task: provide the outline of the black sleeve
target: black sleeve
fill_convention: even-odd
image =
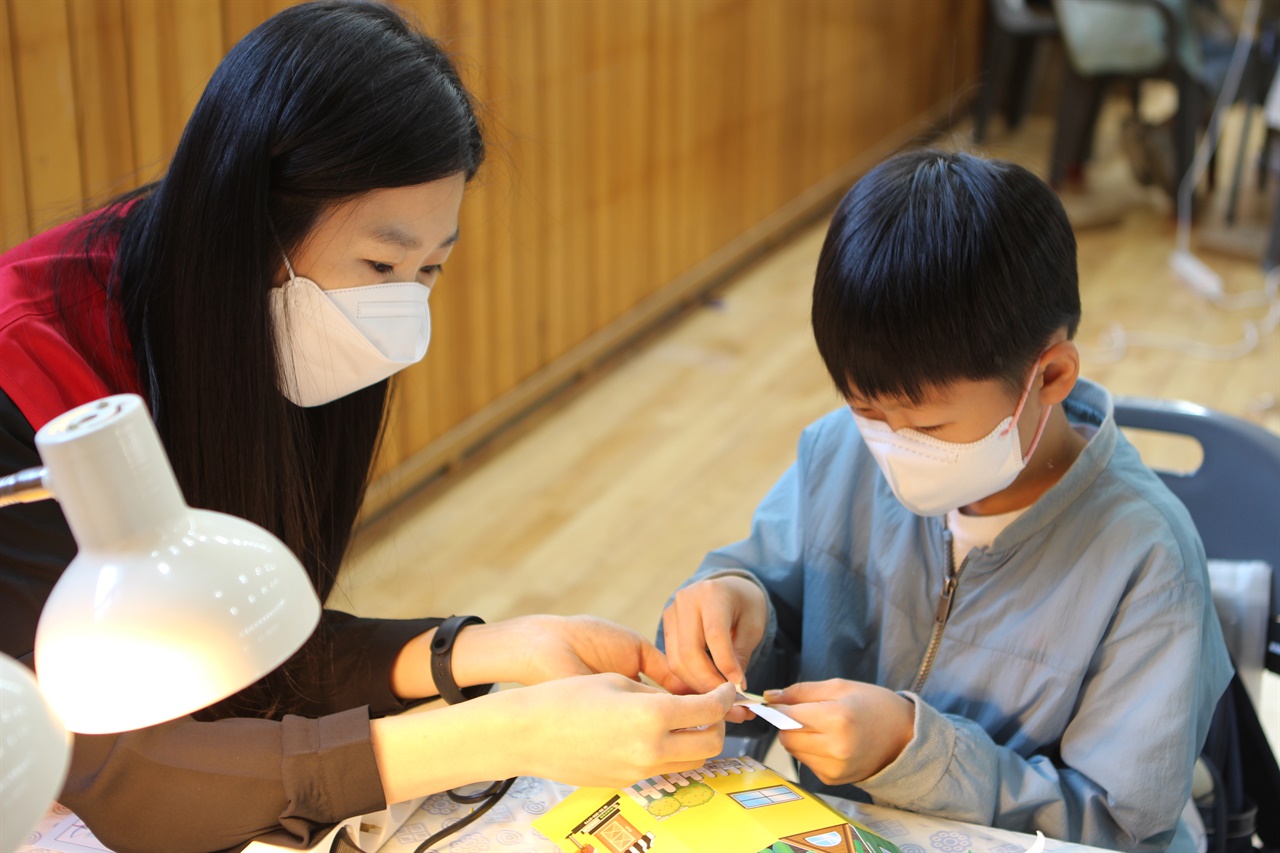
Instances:
[[[405,702],[393,693],[391,687],[391,672],[396,659],[403,647],[415,637],[439,625],[444,620],[437,618],[399,620],[360,618],[337,610],[325,610],[323,614],[324,630],[329,631],[332,669],[331,686],[323,692],[323,703],[307,710],[308,714],[319,715],[368,704],[371,716],[376,717],[404,710],[422,700]]]
[[[0,606],[4,609],[0,623],[0,651],[14,658],[26,658],[32,651],[38,617],[56,581],[78,550],[56,500],[0,507]],[[42,464],[35,445],[35,432],[12,400],[0,389],[0,477]]]
[[[390,671],[405,642],[439,624],[439,619],[399,620],[366,619],[327,609],[323,615],[324,629],[330,632],[332,655],[330,675],[306,716],[287,716],[281,721],[232,717],[204,723],[189,716],[138,731],[75,738],[68,780],[58,800],[76,812],[105,844],[122,853],[153,851],[157,853],[199,853],[235,847],[258,835],[284,828],[304,846],[336,821],[385,807],[369,732],[369,718],[407,707],[391,692]],[[77,551],[74,539],[55,500],[0,508],[0,640],[4,654],[30,660],[39,613],[58,578]],[[0,475],[40,465],[32,427],[7,395],[0,391]]]

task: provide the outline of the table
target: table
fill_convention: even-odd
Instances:
[[[829,797],[823,798],[836,809],[893,842],[905,853],[1024,853],[1037,841],[1036,836],[972,825]],[[532,828],[531,823],[572,791],[571,787],[541,779],[521,778],[507,795],[491,812],[457,836],[446,839],[435,850],[439,853],[470,853],[474,851],[511,851],[515,853],[559,853],[559,848]],[[426,799],[397,832],[383,843],[377,853],[412,853],[415,846],[433,832],[466,813],[469,807],[457,806],[444,795],[435,795]],[[1099,849],[1083,845],[1046,840],[1045,853],[1088,853]]]
[[[1025,853],[1037,840],[1035,836],[963,823],[829,797],[823,798],[839,811],[896,844],[905,853]],[[479,821],[431,849],[436,853],[560,853],[557,845],[534,830],[531,823],[567,796],[574,788],[544,779],[525,777],[518,779],[506,797]],[[440,828],[459,819],[473,807],[455,804],[443,793],[392,808],[389,815],[353,819],[346,824],[356,828],[362,821],[367,831],[361,834],[360,846],[369,853],[412,853],[418,844]],[[57,806],[33,832],[31,842],[17,853],[101,853],[105,850],[69,810]],[[1047,839],[1044,853],[1100,853],[1098,848]],[[244,853],[283,853],[280,847],[255,841]],[[327,853],[330,842],[326,839],[310,850]]]

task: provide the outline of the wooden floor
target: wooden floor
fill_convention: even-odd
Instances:
[[[699,307],[542,418],[536,426],[482,463],[368,530],[329,603],[340,609],[384,617],[478,613],[490,620],[528,612],[597,613],[652,635],[669,593],[695,569],[705,551],[746,535],[753,507],[792,459],[802,427],[839,404],[812,343],[808,319],[811,276],[826,223],[818,222],[726,287],[717,299]],[[1101,211],[1123,213],[1120,225],[1078,230],[1084,318],[1078,339],[1084,350],[1084,373],[1117,393],[1185,399],[1240,415],[1280,432],[1280,334],[1271,334],[1254,353],[1232,361],[1207,361],[1174,352],[1132,349],[1118,359],[1100,343],[1110,326],[1182,334],[1215,344],[1236,340],[1244,320],[1261,316],[1262,310],[1226,312],[1211,307],[1173,276],[1167,263],[1174,239],[1170,210],[1157,191],[1136,186],[1115,149],[1107,120],[1085,194],[1067,200],[1083,222]],[[1023,132],[988,145],[987,154],[1018,160],[1039,171],[1047,158],[1047,125],[1033,120]],[[1259,288],[1263,279],[1255,263],[1204,254],[1225,277],[1228,292]],[[1262,200],[1250,198],[1247,211],[1256,215]],[[946,144],[964,142],[959,131]]]

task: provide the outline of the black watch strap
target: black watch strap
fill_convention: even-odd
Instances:
[[[465,627],[476,624],[484,624],[484,620],[474,615],[462,616],[455,615],[446,619],[437,627],[431,643],[431,666],[432,676],[439,695],[449,704],[457,704],[489,692],[491,685],[483,684],[461,689],[455,682],[452,671],[452,652],[457,635]]]

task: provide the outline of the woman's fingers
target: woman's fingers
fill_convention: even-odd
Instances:
[[[548,703],[541,706],[556,722],[536,744],[527,744],[538,753],[535,766],[549,777],[577,785],[624,785],[661,773],[696,768],[722,749],[724,732],[723,720],[733,701],[733,688],[726,684],[709,693],[678,696],[613,674],[566,680],[541,686]]]
[[[694,692],[693,688],[681,679],[672,671],[668,658],[651,643],[644,640],[640,650],[641,660],[640,665],[642,673],[664,689],[671,693],[680,695]]]
[[[723,723],[728,712],[732,709],[736,692],[732,685],[722,681],[719,686],[704,694],[693,694],[681,696],[670,695],[662,713],[670,731],[699,728]]]

